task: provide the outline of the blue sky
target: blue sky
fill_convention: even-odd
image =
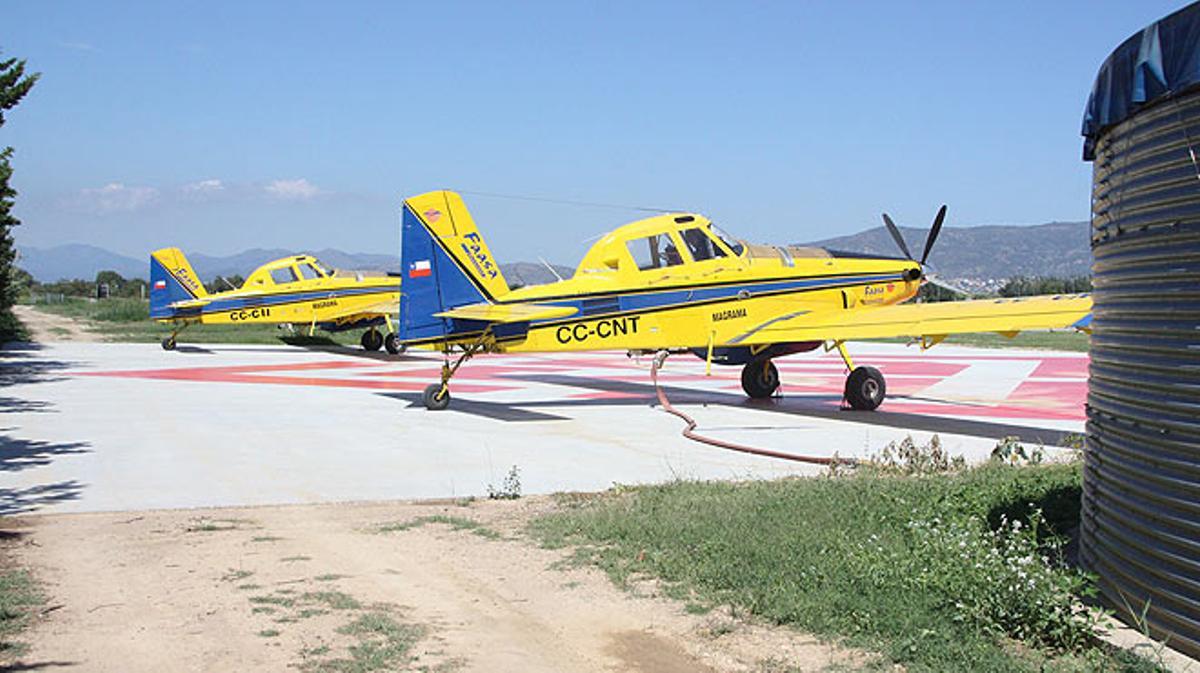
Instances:
[[[1087,219],[1091,166],[1081,160],[1080,116],[1095,73],[1111,49],[1143,26],[1183,6],[1182,2],[796,2],[760,3],[552,2],[290,3],[276,2],[16,2],[5,3],[0,45],[4,55],[23,58],[44,77],[0,131],[0,145],[14,145],[20,244],[39,246],[81,241],[138,257],[166,244],[217,255],[259,246],[393,253],[399,249],[399,207],[403,196],[441,188],[699,211],[752,241],[793,242],[846,234],[876,225],[884,209],[905,225],[926,226],[940,203],[949,203],[949,226]],[[547,259],[574,264],[592,236],[643,214],[629,210],[558,205],[467,195],[467,201],[500,261]]]

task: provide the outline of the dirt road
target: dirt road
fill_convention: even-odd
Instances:
[[[37,342],[79,341],[86,342],[100,342],[104,340],[101,336],[88,330],[86,323],[70,318],[42,312],[29,305],[15,305],[12,310],[16,316],[29,330],[33,340]]]
[[[641,671],[652,672],[819,670],[835,662],[852,664],[862,659],[791,630],[752,625],[719,610],[701,615],[689,614],[680,602],[650,595],[653,589],[620,590],[597,570],[564,567],[565,552],[542,549],[522,534],[528,517],[554,506],[548,497],[505,502],[477,502],[472,505],[384,503],[40,516],[6,520],[22,533],[12,550],[18,561],[34,569],[50,595],[46,615],[22,638],[33,646],[20,663],[40,670],[143,671],[425,670],[430,671]]]

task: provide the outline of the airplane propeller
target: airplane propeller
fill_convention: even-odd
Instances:
[[[944,203],[939,209],[927,238],[926,243],[920,263],[923,267],[940,232],[947,212],[947,207]]]
[[[947,205],[942,205],[938,211],[926,240],[922,257],[919,264],[924,267],[934,244],[941,230],[947,211]],[[915,261],[899,229],[887,213],[883,213],[882,217],[888,231],[908,260]]]

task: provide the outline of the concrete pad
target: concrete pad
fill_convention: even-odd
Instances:
[[[450,410],[430,413],[420,405],[420,390],[437,378],[441,357],[430,352],[391,357],[347,349],[313,350],[283,346],[183,346],[171,353],[151,344],[61,343],[0,351],[0,514],[36,511],[88,511],[484,495],[516,465],[524,493],[603,489],[615,483],[647,483],[679,478],[764,478],[820,472],[821,467],[723,450],[681,437],[682,422],[659,409],[648,375],[649,359],[631,359],[622,353],[482,356],[466,364],[452,384],[454,397]],[[781,398],[752,403],[740,391],[740,368],[714,366],[712,377],[704,377],[704,362],[686,355],[673,356],[659,377],[674,405],[694,417],[705,435],[778,451],[822,456],[867,457],[908,435],[923,444],[936,432],[950,453],[985,460],[998,439],[1009,435],[1050,446],[1083,429],[1088,358],[1084,354],[940,347],[925,353],[901,345],[861,344],[851,347],[857,363],[878,366],[888,379],[889,398],[877,413],[840,410],[844,368],[836,354],[810,353],[777,360],[783,382]]]

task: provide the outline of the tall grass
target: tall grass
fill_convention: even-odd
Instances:
[[[951,475],[925,476],[854,475],[846,477],[739,483],[678,482],[623,491],[535,520],[531,530],[550,546],[578,545],[578,559],[604,567],[618,583],[640,574],[664,579],[670,591],[705,606],[730,605],[775,623],[786,624],[876,650],[911,670],[1012,671],[1148,665],[1139,660],[1119,661],[1089,645],[1090,623],[1076,613],[1079,596],[1089,591],[1087,578],[1062,559],[1062,535],[1074,529],[1079,518],[1080,468],[1074,464],[1023,468],[991,465]]]

